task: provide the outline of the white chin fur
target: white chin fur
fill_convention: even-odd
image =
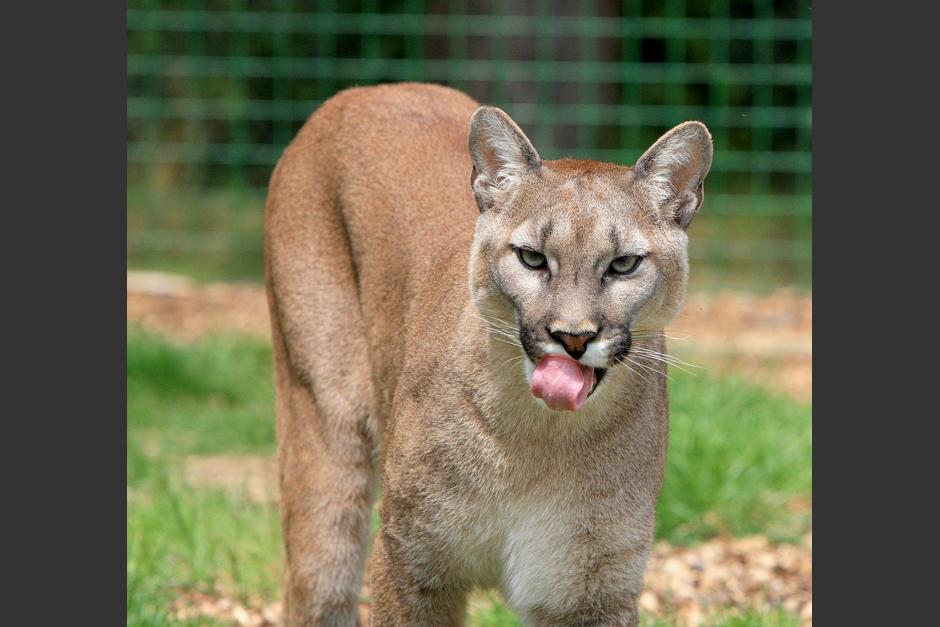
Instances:
[[[535,365],[527,355],[526,355],[522,362],[524,372],[526,379],[527,383],[531,388],[531,383],[533,374],[535,369]]]
[[[608,349],[611,341],[604,341],[597,343],[590,343],[579,361],[583,364],[595,368],[605,368],[609,367],[609,360]]]

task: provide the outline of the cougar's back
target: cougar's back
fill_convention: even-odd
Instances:
[[[272,178],[267,210],[268,287],[283,294],[272,294],[272,309],[291,309],[291,303],[318,303],[318,311],[279,312],[284,332],[307,337],[310,350],[294,350],[299,360],[310,359],[309,352],[337,362],[340,369],[344,360],[351,359],[349,342],[332,341],[337,333],[358,333],[367,339],[374,379],[382,382],[384,402],[396,383],[407,331],[407,313],[424,299],[443,298],[442,291],[465,283],[467,260],[477,210],[469,184],[472,165],[467,150],[468,121],[478,104],[464,94],[443,86],[404,84],[348,89],[327,100],[310,118],[280,160]],[[296,324],[330,328],[333,337],[299,328]],[[352,286],[356,298],[332,298],[322,292],[348,292]],[[442,255],[452,254],[452,264],[436,264]],[[349,379],[337,375],[337,384]]]

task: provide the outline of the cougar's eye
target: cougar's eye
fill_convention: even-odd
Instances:
[[[528,268],[534,270],[540,270],[546,268],[546,259],[544,255],[540,253],[524,248],[517,248],[517,254],[522,264]]]
[[[635,255],[628,255],[616,258],[611,262],[609,270],[611,274],[622,275],[626,275],[630,274],[636,270],[642,260],[642,257]]]

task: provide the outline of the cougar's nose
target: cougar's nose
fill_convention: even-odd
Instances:
[[[550,336],[564,347],[567,353],[575,359],[579,359],[583,355],[587,348],[587,344],[597,336],[597,332],[588,331],[576,334],[571,334],[558,331],[549,331]]]

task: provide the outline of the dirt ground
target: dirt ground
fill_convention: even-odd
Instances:
[[[774,545],[761,535],[734,539],[720,538],[690,547],[673,547],[665,543],[657,543],[650,559],[645,584],[639,603],[643,614],[669,619],[676,626],[708,625],[716,614],[726,618],[733,611],[742,612],[748,608],[759,608],[765,611],[779,608],[798,618],[801,627],[812,625],[812,535],[807,535],[799,545]],[[257,600],[242,602],[228,597],[181,591],[171,611],[177,619],[208,617],[245,627],[277,626],[281,614],[281,603],[262,604]],[[486,596],[477,593],[470,601],[470,612],[490,602]],[[360,624],[367,625],[369,606],[365,602],[360,607]],[[363,597],[368,598],[368,588],[364,588]]]
[[[810,401],[812,394],[812,297],[787,289],[780,289],[765,296],[745,293],[691,294],[682,310],[667,331],[674,338],[669,345],[671,353],[692,363],[734,373],[803,401]]]
[[[732,372],[803,401],[812,400],[812,297],[783,289],[766,295],[731,293],[690,295],[685,306],[668,330],[670,352],[679,358],[707,369]],[[255,284],[197,284],[184,277],[160,273],[127,272],[127,316],[147,330],[181,340],[193,340],[213,332],[232,331],[268,338],[270,332],[267,306],[263,288]]]

